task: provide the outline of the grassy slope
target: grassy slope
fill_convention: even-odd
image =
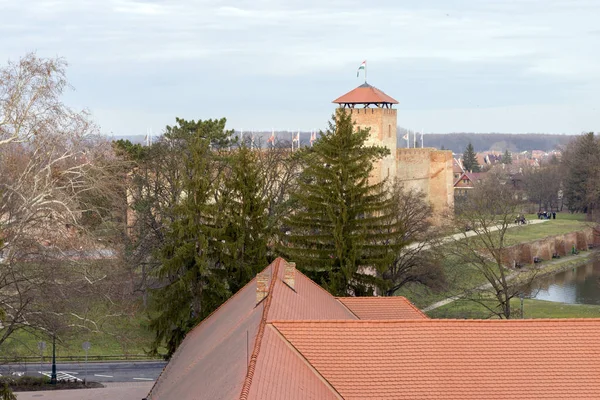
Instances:
[[[526,318],[600,318],[600,305],[576,305],[529,299],[524,299],[524,313]],[[490,312],[483,306],[468,300],[459,300],[455,302],[431,311],[427,314],[432,318],[490,318]],[[512,311],[515,318],[520,318],[520,299],[513,299],[511,302]]]
[[[589,224],[583,220],[584,215],[580,214],[559,214],[556,220],[552,220],[539,224],[529,224],[524,226],[520,226],[512,228],[507,231],[507,242],[510,244],[516,244],[541,239],[550,236],[554,236],[580,230],[589,226]],[[529,220],[537,218],[534,216],[527,216]]]
[[[448,281],[447,287],[440,291],[435,291],[417,284],[410,284],[400,289],[397,294],[409,298],[418,308],[423,308],[431,304],[457,294],[464,288],[475,287],[487,282],[483,276],[476,270],[447,257],[443,261],[444,272]],[[545,237],[557,235],[580,230],[589,226],[584,220],[586,214],[579,214],[559,213],[556,220],[550,220],[544,223],[513,227],[507,231],[507,240],[513,244],[541,239]],[[528,220],[537,219],[535,214],[525,216]],[[560,262],[568,262],[567,258],[563,258]]]

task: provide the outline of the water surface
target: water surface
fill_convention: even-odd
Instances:
[[[585,304],[600,305],[600,262],[596,261],[576,268],[564,271],[552,276],[543,278],[536,282],[536,289],[532,291],[531,297],[536,299],[557,302],[573,304]]]

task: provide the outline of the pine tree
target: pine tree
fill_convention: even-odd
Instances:
[[[512,164],[512,157],[510,152],[506,149],[502,157],[502,163],[505,164]]]
[[[303,155],[304,167],[297,190],[291,195],[295,205],[286,221],[288,231],[279,250],[286,257],[295,262],[302,271],[333,294],[343,296],[350,294],[365,295],[371,294],[373,286],[381,284],[380,276],[391,260],[392,246],[385,245],[394,234],[385,224],[391,211],[391,203],[384,188],[385,182],[369,184],[369,175],[373,170],[373,162],[389,154],[389,149],[382,147],[365,145],[369,134],[367,129],[358,128],[355,132],[350,114],[341,109],[329,124],[329,128]],[[367,272],[365,268],[378,271],[377,277]]]
[[[174,211],[176,218],[168,227],[163,245],[157,253],[161,263],[155,274],[162,286],[153,291],[150,327],[155,333],[155,339],[152,346],[154,352],[165,343],[169,354],[173,353],[188,331],[228,298],[230,292],[227,282],[227,271],[221,260],[223,228],[218,226],[216,218],[217,210],[214,199],[217,192],[221,168],[220,152],[216,150],[227,144],[231,133],[224,130],[226,120],[186,121],[178,119],[176,127],[168,127],[165,136],[168,141],[181,142],[185,143],[179,156],[182,164],[181,183],[185,195]]]
[[[466,171],[473,172],[480,172],[480,168],[477,162],[476,154],[473,147],[471,143],[469,142],[463,155],[463,166]]]
[[[267,215],[267,205],[268,199],[264,196],[265,178],[259,162],[257,152],[250,149],[246,144],[242,144],[233,154],[229,160],[230,169],[220,196],[219,216],[221,220],[218,224],[224,227],[222,259],[228,271],[228,286],[231,293],[235,293],[248,282],[261,270],[267,265],[267,242],[272,236],[268,226]]]

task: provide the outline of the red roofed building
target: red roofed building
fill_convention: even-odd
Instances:
[[[160,376],[147,399],[241,399],[245,400],[310,399],[598,399],[600,394],[600,319],[554,320],[430,320],[403,297],[373,298],[335,298],[295,269],[295,265],[279,258],[189,333]]]

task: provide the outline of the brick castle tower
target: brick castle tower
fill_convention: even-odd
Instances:
[[[367,145],[377,145],[386,147],[391,151],[389,155],[374,165],[373,177],[379,181],[387,178],[391,182],[396,176],[397,130],[397,110],[391,107],[395,104],[399,104],[396,100],[374,87],[365,82],[365,83],[336,99],[332,103],[339,104],[339,108],[351,113],[352,119],[356,126],[362,128],[370,128],[370,135]]]

